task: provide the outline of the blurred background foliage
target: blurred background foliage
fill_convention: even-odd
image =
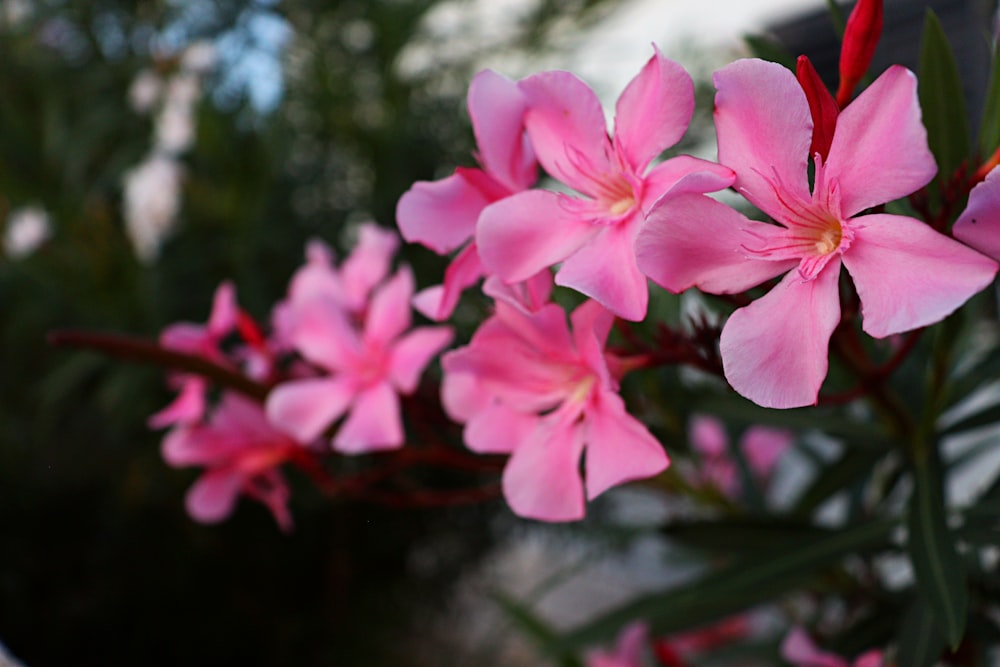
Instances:
[[[309,238],[323,238],[343,252],[349,245],[351,224],[369,219],[391,227],[397,198],[413,181],[443,176],[442,165],[470,164],[471,134],[463,109],[466,81],[489,49],[515,49],[527,56],[558,45],[553,32],[566,33],[612,10],[616,0],[543,0],[505,35],[406,71],[400,55],[419,44],[426,15],[463,5],[432,0],[130,1],[3,0],[0,8],[0,218],[27,206],[44,210],[52,230],[33,254],[19,257],[8,244],[0,261],[0,639],[26,665],[276,665],[413,665],[414,619],[434,608],[444,584],[489,543],[492,506],[436,511],[404,511],[324,500],[302,479],[294,479],[296,533],[284,538],[261,507],[244,502],[231,520],[216,528],[197,525],[184,514],[183,497],[196,472],[171,470],[159,460],[159,434],[146,429],[145,419],[170,399],[160,371],[46,345],[46,331],[67,328],[128,332],[153,337],[171,321],[205,321],[214,288],[224,279],[234,280],[241,304],[259,320],[282,294]],[[129,107],[132,84],[147,69],[166,77],[177,70],[179,53],[200,39],[214,43],[218,60],[194,109],[197,140],[177,157],[182,166],[181,209],[155,260],[138,260],[124,225],[123,178],[151,153],[154,119]],[[443,260],[419,249],[406,249],[426,285],[440,276]],[[412,567],[412,548],[461,533],[418,571]]]

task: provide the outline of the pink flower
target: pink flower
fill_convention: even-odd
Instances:
[[[595,302],[587,301],[572,313],[572,333],[561,308],[552,303],[531,314],[501,301],[496,304],[496,314],[481,325],[468,346],[446,354],[441,361],[446,374],[442,389],[445,408],[454,420],[465,423],[464,438],[471,450],[486,453],[512,453],[501,480],[504,494],[513,511],[522,516],[549,521],[575,520],[584,517],[584,487],[579,464],[585,449],[586,495],[590,500],[614,485],[659,473],[669,464],[665,451],[642,424],[627,413],[602,351],[612,323],[612,315]]]
[[[166,328],[161,334],[159,342],[162,347],[172,350],[200,356],[213,361],[224,363],[229,363],[220,347],[222,341],[236,329],[239,314],[234,287],[230,282],[224,282],[216,289],[209,321],[205,325],[186,322],[176,323]],[[180,387],[178,395],[169,405],[149,418],[148,423],[151,428],[162,428],[173,424],[199,421],[204,416],[206,408],[205,402],[206,380],[198,375],[179,374],[174,376]]]
[[[784,659],[796,667],[881,667],[885,665],[882,651],[875,649],[870,650],[860,655],[852,662],[834,654],[820,650],[801,627],[794,627],[781,644],[781,654]]]
[[[839,115],[827,161],[816,159],[815,184],[810,193],[807,167],[813,127],[807,100],[794,75],[779,65],[758,60],[740,60],[716,72],[716,124],[721,162],[735,169],[737,190],[780,224],[756,222],[705,196],[686,194],[663,199],[651,212],[636,245],[640,268],[654,281],[675,293],[694,286],[711,293],[738,293],[787,272],[783,280],[763,297],[731,314],[723,330],[720,345],[726,377],[737,392],[765,407],[787,408],[815,404],[827,370],[827,343],[840,320],[839,281],[841,263],[848,269],[861,300],[864,331],[878,339],[940,321],[992,281],[998,264],[910,217],[877,213],[861,215],[867,209],[903,196],[926,184],[937,171],[920,118],[914,75],[900,66],[889,68]]]
[[[401,198],[397,207],[397,223],[404,239],[422,244],[442,255],[464,246],[446,270],[444,284],[426,289],[417,295],[414,302],[416,309],[431,319],[439,321],[447,318],[454,309],[462,291],[475,283],[487,273],[480,260],[476,244],[472,239],[480,214],[489,204],[531,187],[538,176],[534,154],[524,134],[523,119],[525,100],[517,84],[490,70],[484,70],[474,77],[469,87],[468,108],[478,146],[478,160],[483,168],[458,168],[453,175],[439,181],[415,183]]]
[[[693,83],[682,67],[656,52],[617,100],[614,138],[608,136],[604,115],[597,97],[587,85],[568,72],[550,71],[531,76],[518,84],[529,102],[524,124],[541,164],[550,175],[584,195],[583,199],[542,190],[532,190],[504,198],[486,208],[480,215],[475,237],[483,263],[506,282],[518,282],[562,261],[555,283],[574,288],[601,303],[620,317],[638,321],[645,316],[648,299],[646,280],[637,267],[632,245],[644,212],[666,192],[704,192],[722,189],[733,181],[730,169],[688,156],[674,157],[650,169],[651,161],[683,137],[694,108]]]
[[[741,484],[738,464],[730,453],[729,440],[723,422],[715,418],[706,416],[696,416],[690,421],[690,443],[700,455],[701,461],[700,470],[703,481],[712,484],[730,498],[736,497],[740,492]],[[738,445],[753,477],[764,485],[769,481],[780,458],[793,442],[793,436],[789,431],[761,426],[753,426],[746,430]]]
[[[187,512],[196,520],[205,523],[218,523],[232,513],[239,495],[246,495],[264,504],[272,513],[280,528],[287,533],[293,525],[287,506],[289,491],[278,467],[301,451],[302,445],[276,429],[267,421],[261,406],[235,393],[225,393],[207,423],[186,423],[171,430],[162,443],[162,454],[167,463],[173,466],[203,466],[206,470],[190,489],[186,497]]]
[[[296,304],[289,337],[295,349],[306,359],[330,374],[324,376],[294,380],[280,384],[269,394],[266,413],[274,424],[300,441],[311,441],[343,415],[348,414],[333,439],[333,447],[341,452],[352,453],[397,448],[403,444],[404,436],[398,395],[413,393],[425,366],[451,341],[452,333],[448,327],[421,327],[408,332],[411,322],[410,300],[413,292],[413,277],[408,269],[402,268],[392,278],[374,291],[361,328],[357,327],[339,302],[328,294],[318,293]]]
[[[587,655],[585,663],[586,667],[643,667],[642,656],[645,648],[649,641],[648,632],[648,626],[642,622],[634,622],[623,628],[619,635],[614,651],[595,650]]]
[[[958,239],[992,258],[1000,260],[1000,169],[995,168],[990,171],[985,180],[974,187],[970,194],[967,207],[953,226],[953,235]]]

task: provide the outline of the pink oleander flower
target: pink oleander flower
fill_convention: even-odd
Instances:
[[[181,322],[168,326],[160,335],[159,342],[161,346],[171,350],[199,356],[216,362],[229,363],[220,347],[222,341],[236,329],[239,315],[234,286],[228,282],[224,282],[216,290],[208,322],[204,325],[187,322]],[[161,428],[179,423],[195,422],[201,419],[206,412],[205,395],[208,385],[204,377],[188,374],[179,374],[174,377],[179,386],[178,396],[166,407],[149,418],[148,423],[151,428]]]
[[[366,310],[373,289],[389,275],[391,264],[399,245],[399,239],[397,235],[372,223],[360,225],[357,243],[352,251],[339,267],[335,266],[333,251],[319,239],[310,241],[306,249],[306,264],[295,273],[290,281],[287,298],[275,306],[271,317],[279,345],[289,348],[288,333],[293,327],[295,304],[305,302],[319,294],[325,295],[354,317],[361,318]]]
[[[722,421],[708,416],[695,416],[691,421],[689,429],[691,444],[701,457],[699,469],[701,481],[713,485],[728,497],[735,498],[741,493],[741,481],[738,464],[731,454],[729,447],[729,439]],[[786,430],[760,426],[751,426],[743,435],[738,445],[753,477],[763,485],[769,481],[780,458],[791,446],[794,440],[792,433]]]
[[[648,627],[644,622],[634,622],[622,629],[617,640],[615,648],[611,651],[601,650],[592,651],[587,654],[585,662],[586,667],[644,667],[643,655],[649,642]]]
[[[533,151],[524,133],[523,122],[525,100],[516,83],[489,69],[476,74],[470,85],[467,104],[478,146],[477,158],[482,168],[458,168],[452,176],[436,181],[415,183],[400,199],[397,208],[397,223],[404,240],[422,244],[442,255],[462,248],[446,270],[444,284],[425,289],[416,296],[414,306],[420,312],[435,321],[447,319],[454,309],[463,290],[474,284],[487,273],[482,265],[473,235],[481,213],[490,204],[531,187],[537,179],[537,165]]]
[[[289,490],[278,468],[283,463],[296,456],[304,448],[301,444],[273,427],[268,421],[260,405],[235,393],[225,393],[207,422],[185,423],[170,430],[162,444],[162,455],[166,462],[174,467],[201,466],[206,471],[187,492],[186,507],[191,517],[202,523],[217,523],[231,515],[239,495],[245,495],[263,504],[270,510],[281,529],[286,532],[292,529],[292,519],[287,507]]]
[[[953,236],[979,251],[995,259],[1000,260],[1000,169],[994,168],[989,172],[984,181],[976,185],[971,191],[966,209],[959,217],[952,228]]]
[[[529,104],[523,121],[539,161],[548,174],[582,194],[583,198],[542,190],[531,190],[510,196],[488,206],[480,215],[475,237],[483,264],[506,282],[521,282],[539,271],[561,262],[555,283],[573,288],[596,300],[620,317],[639,321],[645,316],[648,300],[647,281],[637,268],[633,245],[644,211],[667,192],[705,192],[727,188],[734,176],[728,168],[688,156],[674,157],[650,169],[650,163],[685,134],[694,108],[693,83],[683,67],[663,57],[658,49],[617,100],[614,135],[609,137],[601,104],[592,90],[572,74],[560,71],[542,72],[518,83]]]
[[[360,327],[338,301],[329,294],[318,293],[296,303],[289,335],[290,344],[306,359],[329,374],[285,382],[274,388],[267,399],[267,416],[276,426],[302,442],[312,441],[342,416],[348,414],[333,438],[333,447],[344,454],[399,448],[405,440],[398,396],[414,392],[425,367],[451,340],[452,333],[449,327],[420,327],[411,331],[411,300],[414,287],[412,273],[403,267],[389,280],[374,290]]]
[[[764,407],[787,408],[815,404],[828,367],[827,348],[834,329],[840,322],[839,279],[842,263],[852,278],[861,301],[863,330],[878,339],[938,322],[991,282],[998,264],[911,217],[878,213],[864,214],[865,210],[908,194],[928,183],[937,169],[928,147],[912,73],[898,65],[887,70],[839,115],[827,160],[816,158],[815,185],[810,193],[807,167],[813,127],[806,96],[793,74],[779,65],[758,60],[740,60],[716,72],[716,122],[720,162],[736,171],[735,188],[779,224],[753,221],[707,196],[688,194],[665,198],[652,210],[636,244],[639,266],[655,282],[676,293],[693,286],[711,293],[739,293],[784,273],[785,277],[764,296],[733,313],[724,326],[720,346],[726,378],[737,392]]]
[[[468,448],[481,453],[511,453],[502,478],[503,493],[515,514],[547,521],[580,520],[585,514],[584,489],[589,500],[615,485],[660,473],[669,464],[665,451],[640,421],[629,415],[618,393],[617,379],[611,376],[603,350],[614,317],[596,302],[587,301],[573,312],[571,332],[562,308],[550,303],[532,314],[502,301],[496,304],[496,313],[479,327],[468,346],[448,353],[441,359],[445,374],[442,390],[443,403],[450,417],[465,425],[464,438]],[[581,478],[580,461],[585,449],[585,485]]]
[[[796,667],[884,667],[883,651],[875,649],[869,650],[850,661],[835,654],[820,650],[804,630],[800,627],[794,627],[781,644],[781,656],[788,662]]]

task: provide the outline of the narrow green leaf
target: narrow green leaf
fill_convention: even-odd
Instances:
[[[731,553],[737,548],[744,554],[783,550],[782,544],[789,547],[827,536],[830,531],[810,524],[806,521],[781,517],[753,516],[736,516],[713,520],[675,521],[664,527],[662,532],[667,537],[692,548]]]
[[[751,606],[776,597],[791,589],[806,583],[821,570],[835,564],[847,554],[868,551],[886,546],[894,521],[886,519],[852,525],[844,529],[832,531],[792,547],[784,545],[777,549],[734,561],[686,585],[638,598],[560,637],[550,649],[553,654],[560,655],[598,641],[607,641],[625,624],[636,619],[644,619],[649,623],[654,634],[668,634],[717,620]]]
[[[994,424],[1000,422],[1000,404],[985,406],[982,410],[974,412],[949,425],[940,432],[942,436],[970,430]]]
[[[844,15],[843,9],[839,6],[835,0],[827,0],[827,5],[833,27],[837,35],[838,39],[842,39],[846,29],[846,19]]]
[[[897,658],[900,667],[932,667],[937,661],[946,646],[946,640],[936,624],[933,612],[919,596],[915,598],[902,619],[897,636],[898,653]]]
[[[523,632],[533,640],[546,652],[547,647],[551,646],[556,637],[553,629],[525,606],[508,596],[498,592],[493,592],[492,598],[518,627]],[[582,663],[573,654],[565,653],[560,655],[550,654],[550,657],[557,659],[560,667],[583,667]]]
[[[946,511],[942,489],[942,472],[935,446],[930,446],[926,456],[914,463],[915,488],[911,498],[908,516],[909,542],[908,546],[918,588],[931,609],[939,626],[951,647],[955,649],[963,636],[966,619],[967,595],[964,573],[956,550],[955,539],[946,522]]]
[[[939,171],[937,178],[947,180],[968,156],[970,151],[969,131],[965,105],[958,70],[953,53],[940,22],[932,10],[928,9],[924,27],[919,64],[919,99],[931,151],[937,160]]]
[[[804,490],[791,513],[800,516],[807,516],[826,500],[836,493],[855,484],[870,474],[872,468],[885,454],[884,450],[870,448],[848,447],[840,458],[819,471],[814,482]]]
[[[796,68],[796,60],[795,56],[788,52],[784,47],[773,40],[759,35],[745,35],[744,39],[752,55],[761,59],[777,63],[782,65],[794,72]]]
[[[991,75],[985,97],[985,103],[981,128],[979,134],[979,149],[984,159],[992,154],[1000,144],[1000,40],[994,46],[991,70]]]

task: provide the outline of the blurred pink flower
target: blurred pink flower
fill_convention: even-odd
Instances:
[[[763,297],[731,314],[719,342],[726,378],[737,392],[764,407],[787,408],[815,404],[828,367],[828,343],[840,319],[839,279],[842,262],[851,276],[861,301],[863,329],[877,339],[931,324],[943,319],[993,280],[998,264],[912,218],[879,213],[861,215],[866,209],[904,196],[925,185],[937,171],[922,127],[914,74],[897,65],[887,70],[839,115],[827,161],[816,159],[815,186],[809,191],[808,157],[814,127],[806,97],[794,74],[779,65],[758,60],[740,60],[716,72],[716,123],[720,161],[737,172],[734,186],[753,204],[775,219],[779,225],[753,221],[709,197],[687,194],[662,199],[649,215],[636,247],[640,267],[655,282],[676,293],[693,286],[712,293],[739,293],[784,273],[784,279]]]
[[[1000,169],[994,168],[988,174],[985,180],[974,187],[970,193],[967,206],[953,226],[953,234],[957,239],[995,259],[1000,260]]]
[[[289,491],[278,467],[302,450],[302,445],[276,429],[268,422],[260,405],[235,393],[226,393],[206,423],[184,423],[169,432],[162,443],[162,454],[166,462],[174,467],[201,466],[206,470],[190,489],[186,497],[187,512],[196,520],[205,523],[217,523],[228,517],[233,511],[237,499],[242,493],[267,506],[281,529],[286,532],[292,529],[292,519],[287,507]]]
[[[489,204],[531,187],[537,179],[537,168],[534,153],[524,134],[523,119],[525,100],[517,84],[491,70],[478,72],[470,84],[467,104],[478,146],[477,158],[482,168],[458,168],[453,175],[437,181],[416,183],[400,198],[397,209],[397,222],[403,238],[410,242],[421,243],[441,255],[462,248],[446,270],[444,284],[425,289],[415,297],[414,306],[420,312],[435,321],[447,319],[454,309],[462,291],[486,275],[473,236],[480,214]]]
[[[644,622],[634,622],[623,628],[619,636],[615,647],[613,651],[597,650],[588,653],[585,662],[585,667],[643,667],[642,655],[649,641],[648,627]]]
[[[481,453],[511,453],[503,474],[502,487],[509,506],[519,515],[549,521],[575,520],[584,517],[584,487],[579,464],[585,450],[586,495],[591,500],[613,485],[658,474],[669,464],[664,450],[641,422],[628,414],[618,393],[617,379],[611,376],[602,351],[614,317],[596,302],[587,301],[572,313],[572,333],[561,308],[550,303],[532,314],[504,302],[497,302],[495,315],[479,326],[469,345],[446,354],[441,361],[445,372],[441,396],[449,416],[465,425],[464,436],[467,447]]]
[[[562,261],[555,283],[574,288],[599,302],[620,317],[638,321],[645,316],[648,299],[647,281],[636,265],[633,243],[645,210],[668,191],[700,193],[722,189],[733,181],[731,169],[688,156],[674,157],[650,169],[650,163],[685,134],[694,108],[693,84],[685,69],[656,52],[617,100],[614,136],[608,136],[604,114],[597,96],[585,83],[566,71],[541,72],[518,83],[528,102],[524,123],[540,163],[551,176],[585,195],[580,198],[543,190],[530,190],[507,197],[483,209],[475,237],[483,264],[506,282],[518,282]]]
[[[360,329],[340,302],[327,293],[314,293],[296,304],[288,337],[291,344],[306,360],[327,371],[329,375],[293,380],[277,385],[267,399],[267,415],[276,426],[301,441],[311,441],[347,412],[333,439],[333,447],[341,452],[352,453],[398,448],[403,444],[404,436],[398,395],[413,393],[425,366],[451,341],[452,331],[447,327],[421,327],[410,331],[413,278],[408,268],[402,268],[391,279],[374,290]]]
[[[853,662],[834,654],[820,650],[801,627],[794,627],[782,642],[781,649],[781,654],[784,659],[796,667],[884,667],[884,661],[882,651],[875,649],[870,650],[858,656]]]
[[[691,421],[689,434],[692,446],[700,454],[700,470],[702,481],[714,485],[728,497],[733,498],[739,495],[741,487],[739,468],[729,449],[729,439],[723,422],[713,417],[705,416],[694,416]],[[786,430],[760,426],[753,426],[746,430],[739,442],[739,447],[754,478],[764,485],[768,482],[779,459],[792,444],[794,439],[793,434]]]

